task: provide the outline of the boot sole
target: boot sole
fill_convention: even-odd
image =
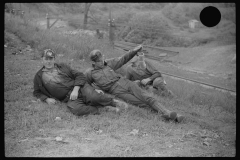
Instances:
[[[167,120],[175,120],[177,117],[177,113],[176,112],[172,112],[168,115],[163,115],[163,117]]]
[[[175,120],[177,117],[177,113],[175,112],[171,112],[170,114],[170,118],[171,120]]]
[[[184,117],[182,116],[177,116],[176,121],[179,123],[183,121]]]

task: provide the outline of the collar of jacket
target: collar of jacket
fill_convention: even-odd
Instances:
[[[37,75],[41,77],[43,72],[42,70],[46,67],[43,66],[38,72]],[[58,67],[61,67],[61,65],[56,63],[55,62],[54,67],[60,68]]]
[[[107,62],[105,60],[103,66],[100,66],[97,65],[93,63],[92,66],[94,69],[100,69],[105,68],[103,67],[108,65],[107,64]]]

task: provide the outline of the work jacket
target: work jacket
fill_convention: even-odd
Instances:
[[[121,67],[134,57],[137,53],[137,51],[130,51],[121,57],[109,59],[104,61],[104,65],[100,67],[93,64],[93,67],[87,70],[85,73],[88,83],[93,83],[104,91],[108,92],[110,89],[115,83],[117,81],[121,78],[121,75],[116,73],[115,71]]]
[[[83,87],[86,82],[86,78],[84,74],[75,70],[72,69],[67,65],[63,63],[58,63],[60,64],[55,63],[55,66],[61,71],[74,80],[74,84],[73,87],[69,90],[71,90],[75,87],[74,86],[78,86]],[[45,101],[45,99],[50,98],[54,98],[46,89],[43,84],[42,77],[42,73],[43,75],[42,69],[45,67],[42,67],[36,74],[34,78],[34,88],[33,95],[42,101]]]
[[[141,68],[134,63],[131,63],[131,64],[127,66],[126,71],[126,78],[132,81],[140,80],[140,81],[146,78],[150,78],[150,82],[151,82],[157,78],[160,77],[162,77],[161,73],[152,65],[149,61],[145,60],[146,68]]]

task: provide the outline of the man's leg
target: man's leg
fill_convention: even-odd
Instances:
[[[127,93],[123,93],[125,94],[117,94],[116,96],[121,99],[130,104],[141,107],[148,107],[150,106],[144,103],[135,96],[133,94]]]
[[[121,98],[126,101],[132,104],[136,104],[143,105],[141,106],[147,105],[154,109],[156,111],[162,113],[162,114],[166,119],[170,119],[175,120],[177,115],[176,112],[172,112],[168,110],[158,102],[157,101],[157,100],[150,96],[149,96],[147,92],[143,90],[135,83],[127,79],[122,79],[118,82],[118,86],[112,91],[112,94],[116,95],[117,97]],[[130,94],[133,96],[124,96],[124,94],[128,95]],[[136,98],[133,98],[134,97]],[[138,100],[140,101],[137,101]]]
[[[82,87],[81,92],[84,102],[88,105],[99,107],[109,106],[116,107],[116,113],[119,109],[120,108],[125,109],[127,108],[127,104],[123,102],[117,100],[113,98],[114,97],[109,95],[109,94],[104,93],[100,93],[96,92],[94,88],[90,85],[89,84],[85,84],[83,88]]]
[[[85,84],[83,88],[81,88],[81,92],[83,99],[85,103],[93,106],[103,107],[104,106],[112,106],[113,104],[113,98],[109,95],[101,93],[96,92],[94,88],[90,85],[89,84]]]
[[[79,116],[91,114],[98,114],[99,112],[98,113],[98,108],[88,105],[87,105],[84,103],[82,98],[80,96],[78,99],[74,100],[75,101],[70,100],[67,102],[67,106],[71,112],[75,115]]]
[[[156,78],[153,82],[153,89],[154,87],[153,92],[154,93],[160,96],[168,96],[173,97],[173,95],[172,91],[171,91],[166,88],[166,83],[165,85],[163,78],[161,77]]]
[[[180,122],[182,121],[184,117],[181,115],[171,111],[167,109],[160,103],[157,100],[150,96],[149,95],[146,91],[143,90],[137,85],[131,81],[129,82],[131,83],[127,83],[127,85],[130,90],[133,94],[134,96],[142,100],[150,106],[155,110],[158,112],[162,113],[163,117],[167,119],[176,120],[174,121]]]

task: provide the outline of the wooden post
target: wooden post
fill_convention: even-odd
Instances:
[[[24,25],[27,26],[27,23],[25,15],[24,16],[25,12],[23,11],[22,10],[21,16],[24,22]]]
[[[49,29],[49,21],[50,19],[47,12],[46,16],[47,22],[47,29]]]
[[[87,29],[88,15],[89,10],[91,5],[91,3],[85,3],[84,17],[83,29],[85,29],[83,30]]]

